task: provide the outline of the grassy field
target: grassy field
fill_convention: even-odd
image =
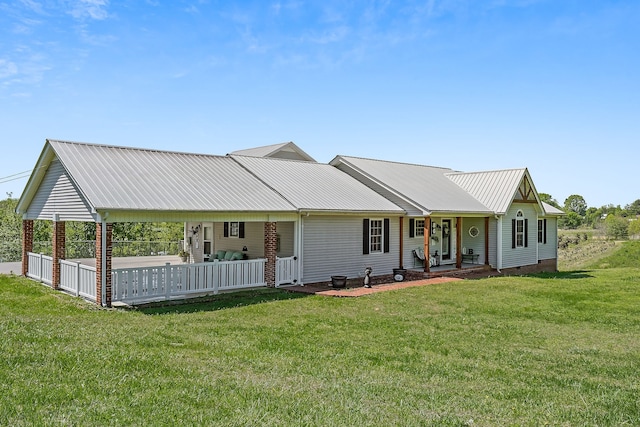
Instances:
[[[100,309],[25,279],[0,275],[0,425],[225,425],[232,426],[277,425],[323,426],[388,425],[410,426],[519,425],[640,425],[640,269],[624,268],[563,273],[552,276],[493,278],[406,289],[350,299],[304,296],[273,289],[226,294],[211,302],[133,311]]]

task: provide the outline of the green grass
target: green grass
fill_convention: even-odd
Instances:
[[[640,269],[626,268],[464,281],[381,293],[359,298],[334,298],[293,295],[273,289],[232,294],[199,303],[130,311],[99,309],[25,279],[0,275],[0,425],[218,425],[239,426],[260,425],[343,426],[378,425],[419,426],[556,425],[609,426],[640,425]]]
[[[626,241],[618,243],[616,250],[599,259],[592,260],[587,266],[590,268],[610,268],[633,267],[640,267],[640,241]]]

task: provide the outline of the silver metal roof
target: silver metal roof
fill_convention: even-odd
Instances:
[[[343,156],[338,156],[330,163],[336,165],[341,163],[355,170],[415,205],[423,210],[425,214],[454,212],[487,214],[494,212],[487,207],[447,177],[447,173],[453,173],[452,169],[386,161]]]
[[[404,210],[355,179],[331,165],[291,160],[238,156],[230,156],[241,164],[299,209],[305,211],[367,212],[385,212],[403,214]]]
[[[269,157],[284,158],[302,160],[316,162],[313,158],[301,149],[293,142],[286,142],[284,143],[276,144],[253,148],[234,151],[230,155],[237,155],[257,157]]]
[[[295,207],[267,186],[230,157],[181,153],[49,140],[49,143],[79,189],[94,208],[103,209],[190,211],[295,211]]]
[[[525,175],[526,168],[518,169],[462,173],[451,173],[447,175],[449,179],[458,185],[490,209],[497,214],[505,214],[509,208],[520,183]]]

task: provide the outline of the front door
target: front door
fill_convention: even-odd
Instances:
[[[442,260],[451,260],[451,219],[442,219]]]

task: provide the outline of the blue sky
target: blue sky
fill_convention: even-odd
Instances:
[[[238,149],[291,141],[323,163],[340,154],[442,166],[465,171],[528,167],[539,192],[549,193],[561,203],[571,194],[581,194],[589,206],[627,205],[640,197],[635,172],[640,166],[640,1],[538,0],[311,1],[218,1],[0,0],[0,129],[2,140],[0,179],[32,169],[47,138],[223,155]],[[27,179],[0,180],[0,199],[9,191],[18,198]]]

